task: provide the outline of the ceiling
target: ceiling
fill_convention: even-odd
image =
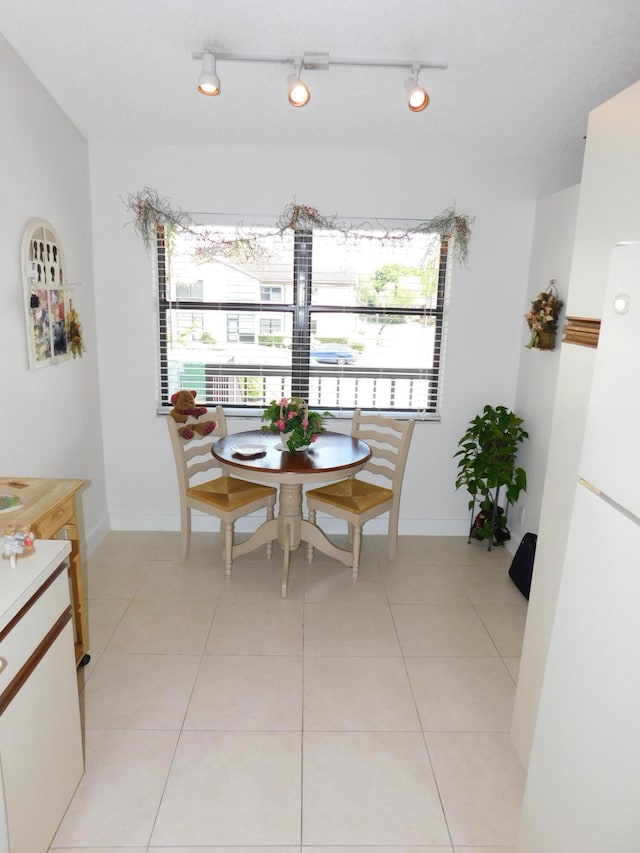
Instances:
[[[380,149],[437,156],[452,150],[493,157],[521,159],[579,181],[588,111],[640,78],[640,3],[636,0],[307,0],[17,0],[0,0],[0,31],[90,143],[192,145]],[[326,52],[338,58],[447,60],[448,70],[423,71],[420,80],[432,96],[428,110],[414,115],[406,108],[403,84],[410,70],[343,68],[306,72],[313,96],[307,108],[293,109],[286,100],[286,66],[218,62],[223,94],[210,99],[195,92],[200,65],[191,55],[209,45],[229,53],[298,56],[305,52]]]

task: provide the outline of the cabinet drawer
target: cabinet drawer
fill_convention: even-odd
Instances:
[[[13,622],[9,623],[0,636],[0,655],[4,667],[0,673],[0,707],[2,707],[5,692],[21,668],[65,610],[70,604],[69,590],[66,563],[62,563],[59,573],[42,593],[36,592]]]
[[[47,851],[83,772],[83,755],[77,680],[74,662],[71,624],[67,623],[0,717],[0,745],[6,818],[11,853],[43,853]]]
[[[74,516],[74,498],[69,498],[62,503],[54,510],[43,518],[37,523],[37,528],[36,532],[39,538],[46,539],[54,538],[56,533],[66,524],[72,520]]]

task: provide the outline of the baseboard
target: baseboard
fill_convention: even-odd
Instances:
[[[90,531],[85,531],[85,540],[86,556],[90,557],[94,552],[98,546],[106,537],[112,528],[110,525],[110,520],[104,517],[101,522]]]

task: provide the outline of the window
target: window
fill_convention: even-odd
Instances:
[[[192,341],[197,341],[201,339],[204,329],[204,315],[201,313],[195,313],[183,311],[179,311],[176,315],[176,326],[179,340],[183,342],[188,339]]]
[[[283,330],[283,322],[281,318],[260,318],[260,336],[273,336],[281,334]]]
[[[255,331],[256,319],[253,313],[247,314],[227,314],[227,341],[232,343],[236,342],[249,343],[254,343],[256,338]]]
[[[158,275],[161,389],[163,405],[169,405],[169,396],[179,387],[195,388],[202,405],[220,404],[256,415],[274,398],[293,395],[305,397],[313,407],[348,412],[355,408],[438,416],[445,323],[448,241],[436,234],[410,229],[367,229],[343,231],[318,228],[280,231],[275,228],[215,225],[168,237],[158,232]],[[188,317],[190,334],[183,334]]]
[[[192,301],[203,301],[203,280],[199,280],[194,282],[180,282],[176,287],[176,299],[183,302]]]
[[[281,302],[283,297],[283,288],[278,286],[261,285],[261,301],[266,302],[272,301],[273,302]]]

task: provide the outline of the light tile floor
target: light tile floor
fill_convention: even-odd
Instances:
[[[225,580],[217,535],[194,534],[189,561],[179,562],[177,533],[111,533],[89,561],[87,584],[91,662],[79,672],[87,769],[50,849],[56,853],[312,853],[514,853],[525,775],[510,742],[509,731],[527,603],[508,578],[509,553],[499,548],[487,553],[480,544],[453,537],[400,537],[397,561],[387,560],[384,537],[366,537],[359,582],[353,586],[349,569],[319,555],[309,566],[300,550],[293,557],[288,600],[280,599],[280,549],[267,561],[262,550],[236,560],[232,580]]]

